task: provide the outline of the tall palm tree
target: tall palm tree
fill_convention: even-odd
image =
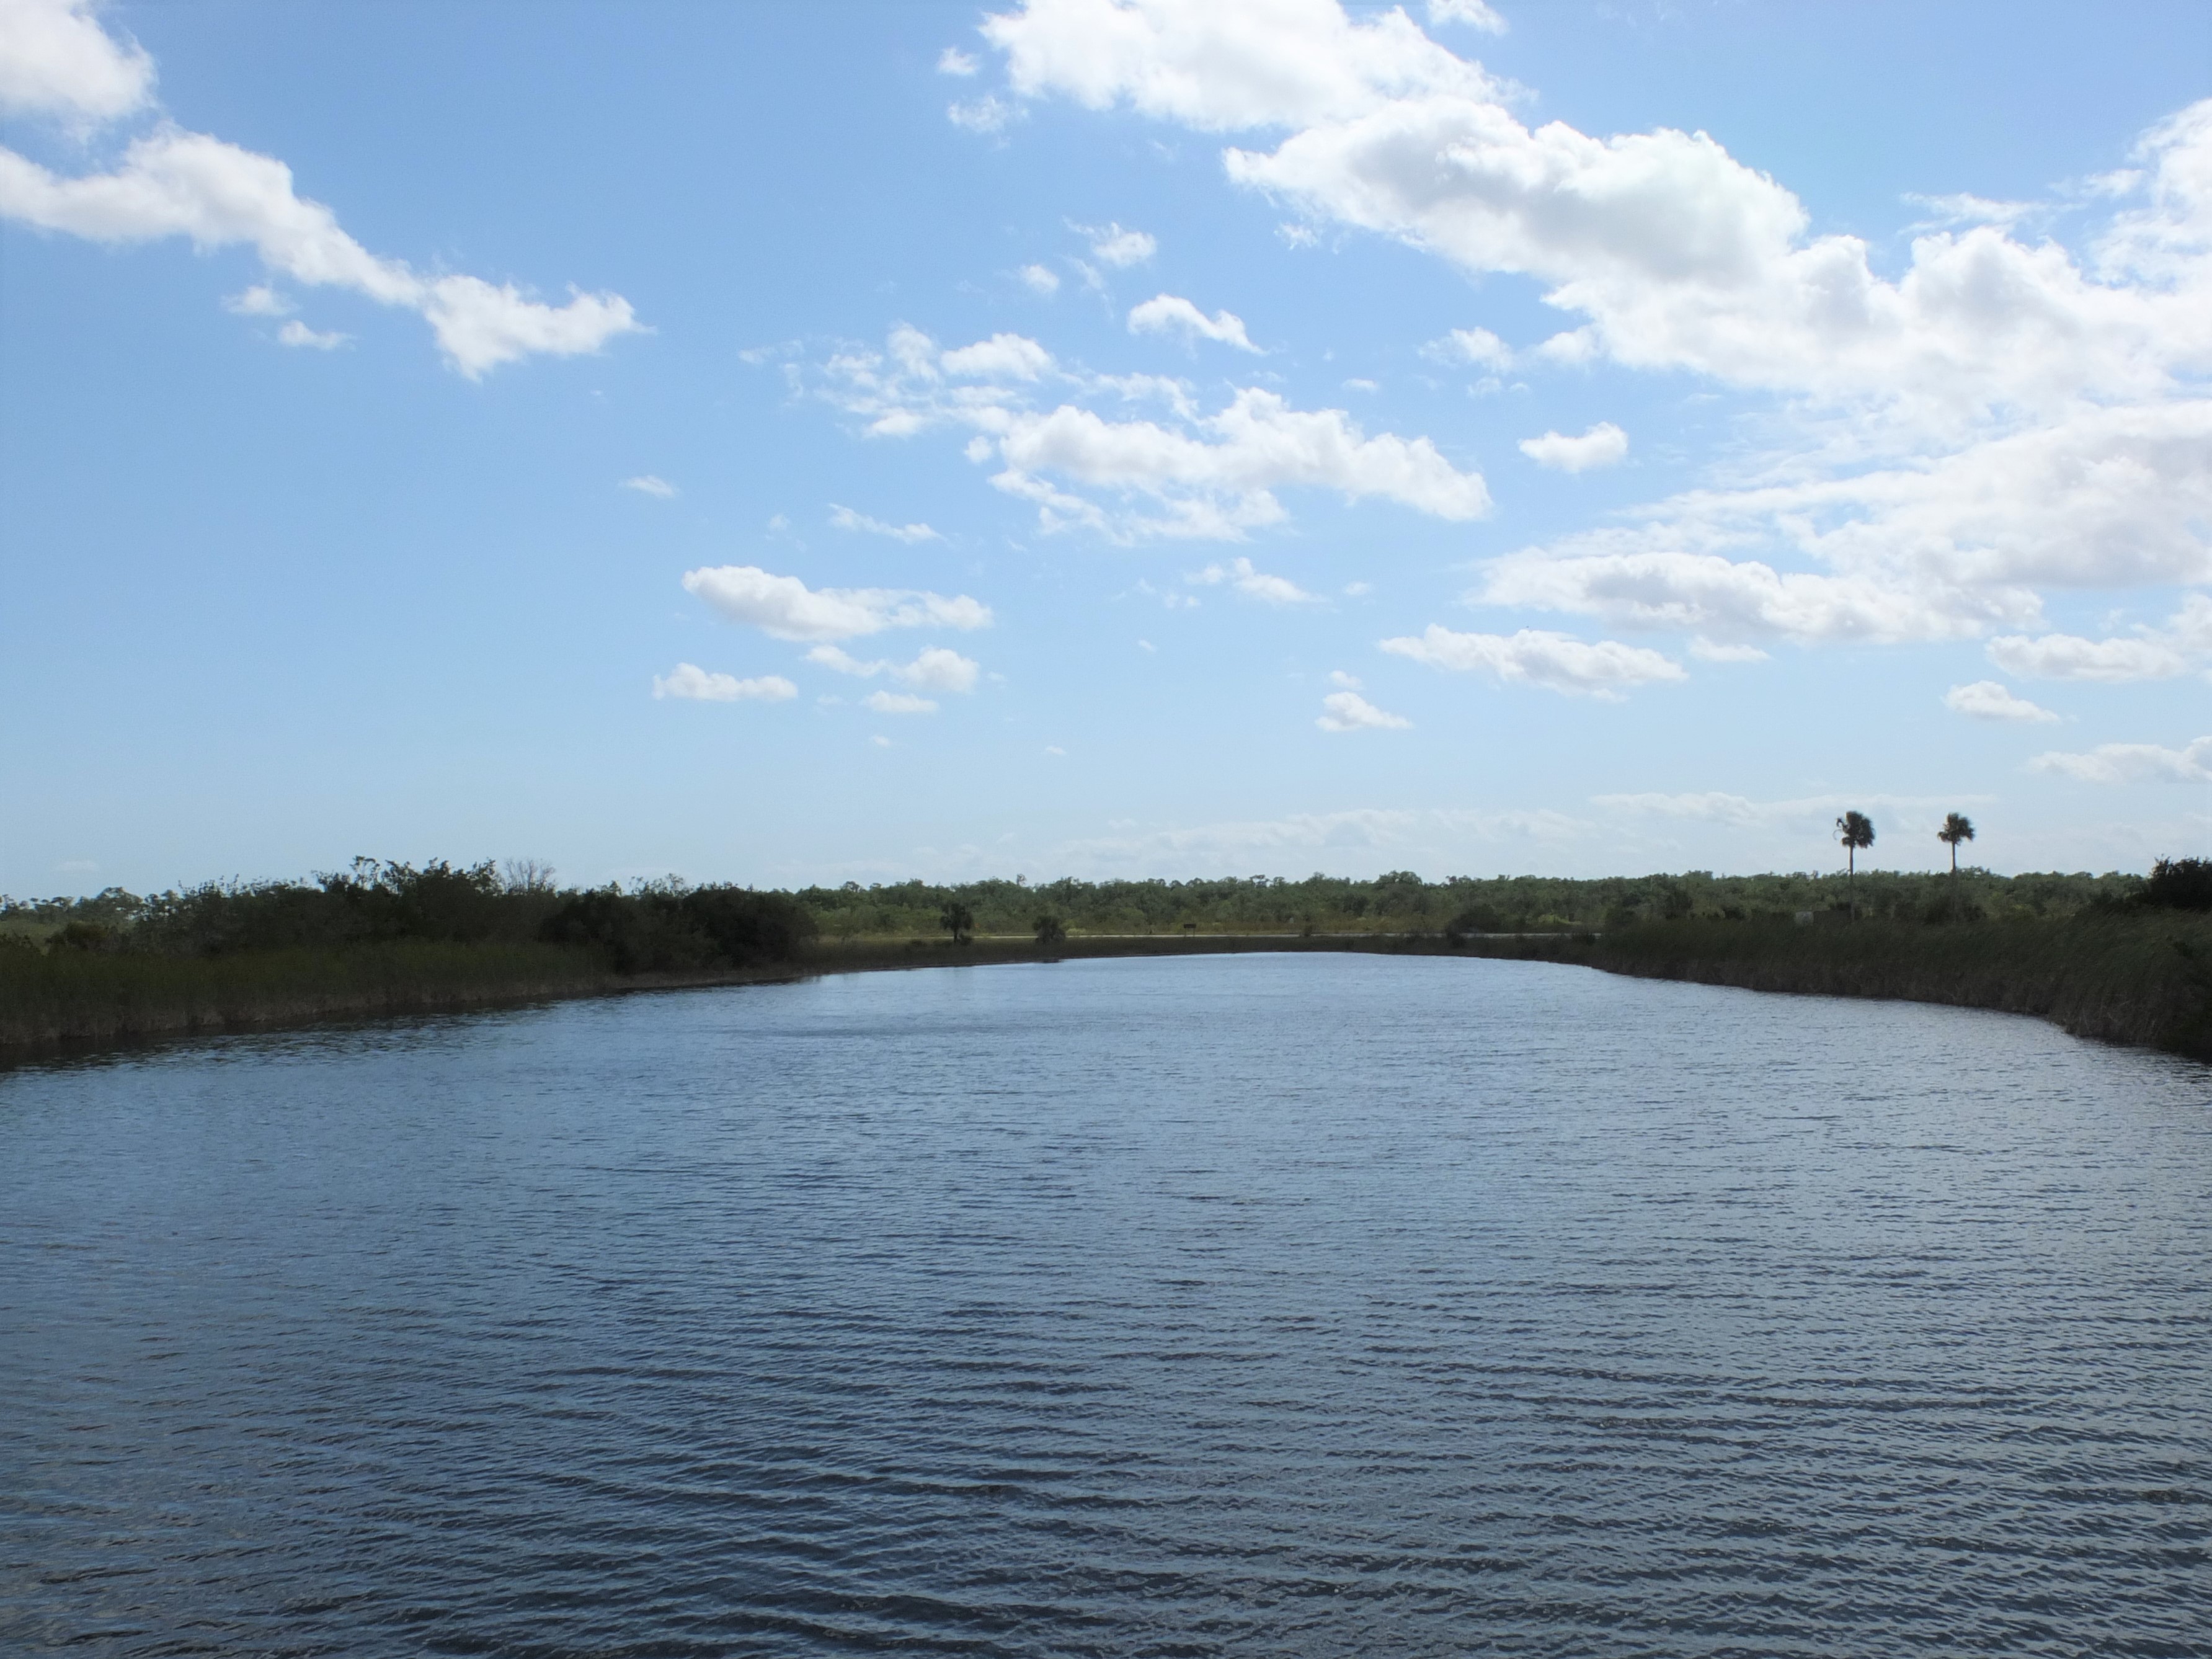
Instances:
[[[1972,841],[1977,834],[1970,818],[1954,811],[1948,814],[1942,828],[1937,832],[1937,838],[1949,846],[1951,857],[1950,887],[1952,909],[1955,916],[1957,908],[1956,887],[1958,848],[1960,842]]]
[[[1871,822],[1864,814],[1851,809],[1836,820],[1835,827],[1839,840],[1847,848],[1847,890],[1851,916],[1856,920],[1855,884],[1855,859],[1856,850],[1873,846],[1876,833]]]

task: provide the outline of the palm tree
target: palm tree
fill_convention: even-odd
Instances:
[[[1839,840],[1847,848],[1847,890],[1852,918],[1856,920],[1855,886],[1855,859],[1856,850],[1873,846],[1876,833],[1871,822],[1864,814],[1850,809],[1837,820],[1835,827]]]
[[[1957,911],[1956,886],[1958,848],[1960,842],[1973,841],[1976,832],[1970,818],[1954,811],[1948,814],[1942,828],[1937,832],[1937,838],[1949,846],[1951,857],[1950,886],[1952,911],[1955,916]]]
[[[951,933],[956,945],[965,945],[969,943],[975,925],[973,912],[969,906],[956,900],[947,902],[940,912],[939,926]]]

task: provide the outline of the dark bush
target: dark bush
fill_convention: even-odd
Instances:
[[[815,918],[787,895],[729,887],[689,890],[661,885],[625,894],[612,887],[574,894],[545,919],[539,935],[546,942],[592,949],[618,973],[681,971],[714,967],[743,967],[794,960],[815,933]]]
[[[2188,858],[2178,860],[2158,859],[2140,894],[2141,902],[2147,906],[2190,911],[2212,911],[2212,859]]]
[[[1471,935],[1510,931],[1505,918],[1493,908],[1483,905],[1465,908],[1447,922],[1443,930],[1447,939],[1455,947]]]
[[[69,951],[91,952],[112,949],[120,943],[113,929],[95,922],[73,921],[67,923],[48,940],[47,948],[50,951]]]
[[[815,935],[817,925],[814,915],[786,894],[722,886],[692,890],[678,902],[682,914],[707,939],[725,963],[738,967],[793,960]]]

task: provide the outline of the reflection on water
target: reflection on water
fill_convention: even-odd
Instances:
[[[1295,955],[885,974],[316,1035],[244,1038],[0,1078],[0,1641],[93,1653],[807,1654],[2203,1654],[2212,1650],[2212,1070],[2076,1042],[2038,1023],[1926,1007],[1762,997],[1528,963]]]

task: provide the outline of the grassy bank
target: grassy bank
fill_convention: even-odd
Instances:
[[[1909,1000],[2026,1014],[2049,1019],[2075,1035],[2212,1060],[2212,915],[2179,911],[2086,913],[2059,920],[2016,919],[1936,926],[1882,920],[1805,927],[1785,921],[1685,920],[1632,923],[1595,935],[1468,940],[1474,954],[1581,963],[1611,972],[1785,993]]]
[[[397,940],[326,949],[278,949],[198,958],[123,953],[0,951],[0,1053],[41,1051],[167,1036],[302,1024],[323,1019],[434,1012],[605,990],[618,983],[602,962],[587,952],[542,945],[471,945]]]
[[[1437,933],[1078,934],[1048,944],[1022,937],[818,939],[787,962],[622,974],[600,952],[560,945],[395,941],[181,957],[128,952],[0,951],[0,1059],[166,1036],[295,1025],[330,1019],[417,1015],[561,998],[679,987],[748,983],[817,974],[1093,958],[1277,951],[1460,954],[1571,963],[1619,973],[1778,992],[1911,1000],[2040,1016],[2079,1036],[2212,1059],[2212,915],[2172,911],[2120,911],[1942,925],[1880,920],[1802,927],[1789,921],[1698,919],[1632,922],[1600,933],[1455,937]]]
[[[477,944],[404,940],[329,947],[249,951],[210,957],[0,949],[0,1060],[164,1037],[295,1026],[325,1020],[420,1015],[573,997],[787,980],[804,975],[1112,957],[1178,955],[1295,949],[1423,949],[1422,945],[1389,939],[1325,940],[1270,935],[1075,939],[1045,946],[1029,938],[978,939],[959,946],[945,938],[821,942],[791,961],[622,973],[594,950],[544,944]]]

